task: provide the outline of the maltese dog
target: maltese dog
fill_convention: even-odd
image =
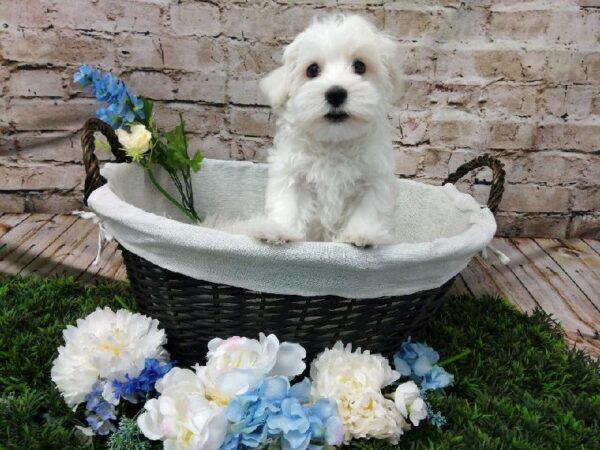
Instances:
[[[332,241],[352,244],[360,247],[391,243],[394,235],[396,184],[391,129],[388,119],[389,108],[400,85],[400,74],[395,61],[396,43],[360,16],[334,16],[316,20],[286,47],[281,65],[262,80],[260,86],[278,117],[274,147],[269,156],[269,176],[266,197],[266,214],[273,226],[264,228],[259,238],[272,243],[299,241]]]

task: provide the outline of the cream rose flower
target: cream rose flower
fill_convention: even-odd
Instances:
[[[127,155],[131,157],[134,162],[138,162],[145,153],[149,150],[149,146],[152,136],[145,126],[140,124],[135,124],[130,127],[129,132],[123,129],[115,130],[119,141]]]
[[[168,355],[162,346],[167,342],[164,330],[158,328],[158,321],[143,315],[122,309],[115,312],[107,307],[103,309],[99,308],[85,318],[77,320],[76,326],[68,326],[63,332],[65,345],[58,348],[58,356],[53,362],[51,377],[69,406],[73,407],[84,401],[84,397],[90,392],[94,383],[101,377],[110,380],[121,379],[127,374],[132,377],[137,376],[144,367],[145,358],[167,359]]]
[[[291,378],[303,372],[306,366],[304,362],[306,355],[305,349],[298,344],[285,342],[281,343],[274,334],[267,336],[261,333],[258,340],[241,337],[232,337],[225,340],[218,338],[211,340],[208,345],[207,364],[203,366],[196,365],[195,370],[205,386],[207,397],[217,405],[225,407],[236,394],[257,386],[265,376],[275,376],[279,375]]]
[[[345,347],[339,341],[332,349],[327,349],[314,360],[311,366],[312,389],[311,394],[314,399],[321,397],[337,400],[341,420],[344,426],[346,444],[353,438],[368,438],[387,439],[392,443],[397,443],[400,436],[408,425],[396,407],[393,401],[385,398],[380,390],[397,380],[400,374],[392,370],[387,359],[380,355],[373,355],[367,351],[363,352],[359,349],[353,352],[350,345]]]
[[[156,384],[156,389],[161,395],[156,399],[149,399],[144,406],[145,412],[138,417],[137,422],[142,433],[150,440],[162,440],[164,450],[218,450],[223,443],[227,430],[227,420],[223,409],[217,407],[207,400],[202,383],[195,373],[189,369],[173,368],[161,379]]]
[[[399,385],[394,394],[395,405],[404,418],[411,421],[413,425],[418,426],[419,422],[427,417],[427,408],[425,402],[420,396],[420,392],[418,387],[414,381],[409,381]]]

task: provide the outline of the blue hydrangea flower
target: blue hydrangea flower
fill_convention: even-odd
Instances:
[[[397,371],[403,376],[407,377],[414,374],[418,377],[422,377],[431,370],[434,365],[439,361],[439,354],[432,348],[424,344],[411,342],[410,338],[401,345],[401,350],[394,355],[394,364]]]
[[[281,407],[279,411],[270,415],[267,422],[269,434],[275,436],[280,435],[282,450],[298,450],[307,448],[311,439],[311,430],[309,417],[308,415],[309,411],[294,397],[290,397],[284,399],[281,403]]]
[[[109,73],[104,73],[99,70],[83,64],[74,75],[74,81],[82,87],[90,88],[97,100],[108,103],[106,107],[98,109],[96,113],[98,118],[117,130],[126,124],[144,120],[143,101],[128,91],[123,81]]]
[[[311,382],[308,378],[304,378],[303,380],[295,384],[289,388],[289,396],[297,399],[302,403],[308,403],[310,400]]]
[[[309,402],[311,384],[307,378],[291,387],[287,377],[266,377],[259,387],[239,395],[231,401],[226,411],[226,416],[231,425],[221,450],[230,450],[263,447],[272,442],[280,442],[283,450],[304,450],[310,447],[316,450],[328,445],[339,445],[343,439],[343,427],[338,415],[336,403],[321,398],[311,406],[305,405]]]
[[[103,382],[97,381],[92,387],[92,391],[85,396],[87,415],[86,420],[94,432],[99,435],[108,435],[116,430],[115,424],[111,421],[116,419],[114,406],[102,398],[103,386]]]
[[[454,376],[446,371],[439,365],[435,365],[428,372],[423,375],[421,387],[423,391],[440,389],[448,386],[452,385],[454,380]]]
[[[276,396],[278,387],[274,385],[266,387],[267,380],[258,389],[252,390],[237,396],[231,401],[226,410],[226,416],[229,422],[229,430],[224,442],[221,447],[222,450],[230,450],[262,447],[267,441],[267,431],[266,424],[270,407],[276,410],[275,405],[270,405],[270,401],[265,394],[265,391],[271,391],[270,396]]]
[[[147,394],[153,390],[156,382],[170,371],[173,366],[172,362],[161,364],[160,361],[154,358],[147,358],[143,369],[137,377],[130,378],[128,374],[125,375],[126,381],[122,382],[117,380],[112,381],[113,392],[116,399],[122,398],[132,403],[136,403],[140,400],[146,398]]]
[[[78,70],[74,75],[74,81],[82,87],[87,87],[91,85],[94,79],[97,75],[97,70],[88,65],[81,65]]]
[[[309,411],[309,419],[311,426],[311,448],[316,449],[321,449],[327,445],[332,446],[338,446],[344,441],[344,430],[342,421],[338,414],[337,406],[335,402],[328,399],[318,399],[311,407]]]

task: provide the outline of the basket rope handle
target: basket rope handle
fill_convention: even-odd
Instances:
[[[495,214],[504,193],[505,173],[504,166],[498,159],[494,158],[487,153],[459,166],[456,171],[449,175],[443,183],[455,183],[461,178],[469,172],[480,167],[489,167],[492,171],[493,175],[489,197],[487,203],[488,208]]]
[[[93,191],[106,183],[106,180],[100,175],[100,171],[98,159],[95,153],[95,143],[94,132],[101,132],[107,139],[113,154],[117,162],[128,162],[129,159],[121,148],[116,134],[112,128],[104,122],[96,118],[89,118],[82,129],[81,142],[83,154],[83,159],[86,175],[84,187],[84,203],[87,205],[88,198]]]

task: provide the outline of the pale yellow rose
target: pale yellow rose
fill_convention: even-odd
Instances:
[[[139,162],[144,154],[149,150],[149,146],[152,136],[145,126],[140,124],[131,125],[129,132],[123,129],[115,130],[119,141],[126,153],[135,162]]]

